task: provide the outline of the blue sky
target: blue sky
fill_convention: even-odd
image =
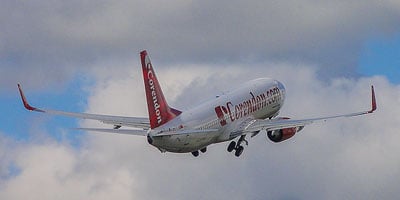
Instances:
[[[400,83],[400,35],[396,35],[395,37],[384,38],[380,38],[372,39],[366,42],[363,49],[359,60],[359,64],[358,69],[361,74],[365,76],[382,75],[388,78],[392,82],[397,84]]]
[[[79,145],[82,132],[71,130],[73,128],[77,128],[77,119],[63,117],[43,115],[39,113],[26,111],[23,106],[18,91],[17,86],[15,86],[14,92],[3,95],[0,101],[0,108],[3,113],[7,113],[7,115],[3,115],[2,120],[4,123],[0,127],[0,131],[12,138],[19,141],[26,141],[32,139],[31,134],[40,130],[50,135],[50,136],[58,141],[68,141],[74,145]],[[21,82],[22,86],[30,104],[39,107],[58,110],[63,110],[75,112],[83,112],[86,107],[87,92],[83,88],[90,86],[93,82],[84,74],[76,76],[60,89],[56,87],[50,87],[46,90],[42,91],[30,91],[24,88],[23,82]],[[60,132],[65,131],[69,133],[64,137]]]

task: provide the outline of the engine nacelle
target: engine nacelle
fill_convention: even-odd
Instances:
[[[305,126],[300,126],[302,127],[295,127],[287,128],[271,131],[267,131],[267,135],[270,140],[276,143],[281,142],[290,138],[294,136],[297,132],[301,131],[304,127]],[[280,118],[280,120],[283,120],[290,119],[285,117],[286,118]]]
[[[278,143],[276,142],[281,142],[290,138],[294,136],[297,131],[297,128],[295,127],[293,128],[289,128],[281,129],[273,131],[268,131],[267,134],[268,138],[272,141]]]

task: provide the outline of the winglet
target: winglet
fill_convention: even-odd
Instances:
[[[34,111],[41,111],[36,108],[31,106],[30,106],[23,92],[20,84],[18,84],[18,87],[21,98],[24,106],[27,110]]]
[[[371,84],[372,102],[372,107],[370,111],[367,112],[369,113],[373,113],[377,108],[375,94],[374,90],[374,86],[372,85]]]

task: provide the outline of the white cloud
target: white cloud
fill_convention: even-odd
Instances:
[[[14,87],[15,80],[25,81],[30,85],[37,87],[44,84],[52,84],[68,79],[75,73],[82,73],[82,69],[93,68],[97,62],[104,62],[108,60],[126,60],[136,58],[139,50],[150,49],[160,61],[167,64],[184,63],[259,63],[267,60],[301,62],[316,64],[326,76],[339,75],[354,76],[356,70],[358,55],[367,37],[387,37],[399,32],[400,7],[396,1],[350,1],[318,2],[305,0],[301,1],[217,1],[205,1],[197,2],[176,0],[162,6],[156,1],[74,1],[47,1],[16,3],[12,1],[3,1],[0,10],[0,24],[3,30],[0,34],[0,46],[1,68],[0,84],[3,88]]]
[[[315,68],[306,66],[296,67],[280,63],[263,63],[264,68],[254,65],[255,70],[239,65],[216,68],[212,66],[201,66],[156,68],[157,74],[169,103],[178,108],[189,107],[215,95],[220,92],[235,88],[243,81],[262,76],[274,77],[285,83],[288,93],[287,101],[282,112],[283,116],[304,117],[319,116],[323,114],[337,114],[368,109],[370,105],[370,85],[374,84],[376,90],[378,105],[377,113],[369,116],[335,120],[310,125],[293,138],[285,142],[277,144],[269,142],[262,133],[251,140],[242,157],[238,158],[226,151],[227,144],[211,145],[207,153],[195,158],[188,154],[161,153],[147,143],[144,137],[104,134],[88,134],[79,150],[65,144],[58,144],[50,141],[39,144],[23,144],[5,151],[17,150],[15,156],[7,160],[22,169],[20,174],[0,184],[0,199],[108,199],[112,198],[127,199],[316,199],[392,199],[397,197],[397,186],[400,181],[398,151],[400,111],[398,106],[400,102],[400,86],[392,85],[384,77],[368,77],[357,79],[337,78],[328,83],[317,79]],[[123,71],[119,74],[100,70],[94,75],[98,78],[95,85],[87,89],[92,91],[88,101],[87,112],[118,114],[137,116],[146,116],[146,107],[140,68],[133,71]],[[82,121],[82,126],[98,125],[93,122]]]
[[[19,153],[12,159],[21,170],[20,174],[4,183],[0,193],[1,199],[24,199],[28,198],[33,199],[109,199],[113,198],[126,199],[130,198],[136,183],[133,179],[132,175],[126,168],[110,165],[104,166],[93,165],[92,161],[93,157],[84,150],[77,152],[67,145],[52,143],[44,144],[31,144],[19,147]]]

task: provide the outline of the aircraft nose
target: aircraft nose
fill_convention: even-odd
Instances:
[[[149,144],[152,144],[153,143],[153,139],[151,135],[149,133],[147,136],[147,140]]]
[[[277,81],[278,88],[281,90],[285,90],[285,88],[283,84],[281,82]]]

